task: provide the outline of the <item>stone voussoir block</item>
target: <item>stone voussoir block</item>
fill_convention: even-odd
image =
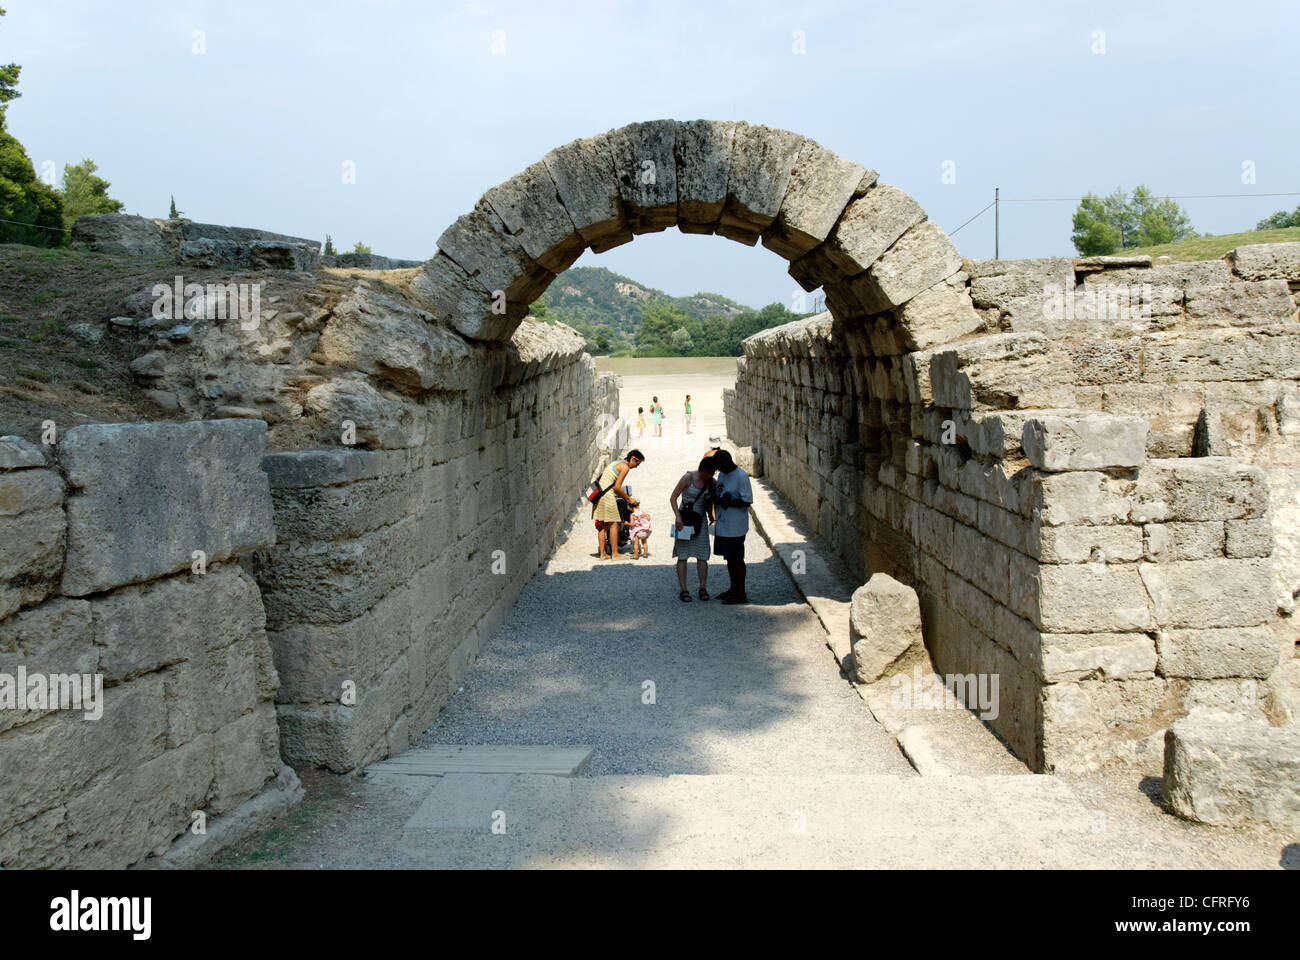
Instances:
[[[585,250],[585,242],[559,198],[555,184],[545,164],[539,162],[531,165],[519,174],[487,191],[484,197],[530,258],[555,275],[569,268]]]
[[[672,119],[628,124],[609,134],[618,186],[628,223],[633,234],[660,231],[677,224],[677,178],[675,152],[677,124]]]
[[[805,140],[794,161],[789,183],[777,217],[763,233],[763,244],[788,260],[796,260],[823,242],[835,227],[843,211],[865,180],[874,183],[875,173],[857,164],[842,159],[811,140]]]
[[[875,263],[865,274],[850,282],[853,292],[869,313],[877,313],[900,306],[918,294],[947,279],[961,270],[962,258],[944,232],[933,222],[925,221],[908,229]]]
[[[505,300],[504,291],[498,296],[470,276],[445,253],[439,252],[419,269],[411,281],[411,292],[418,302],[442,322],[449,324],[466,337],[487,341],[508,339],[527,312],[527,304]]]
[[[698,120],[678,122],[675,137],[675,153],[678,190],[678,228],[682,233],[707,234],[716,232],[726,199],[736,122]]]
[[[476,280],[490,292],[502,291],[508,303],[529,304],[542,294],[556,275],[530,258],[517,238],[511,235],[504,222],[485,197],[479,201],[472,211],[459,217],[438,239],[438,249],[452,260],[471,278]]]
[[[780,211],[804,138],[788,131],[740,122],[735,126],[728,174],[727,193],[718,228],[719,235],[751,245],[756,244],[763,230],[771,224]]]
[[[632,239],[632,233],[623,213],[617,173],[609,133],[577,139],[546,154],[542,160],[553,180],[559,197],[583,240],[598,252]]]

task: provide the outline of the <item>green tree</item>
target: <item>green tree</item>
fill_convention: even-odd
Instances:
[[[168,218],[171,219],[181,219],[182,212],[177,209],[175,202],[174,195],[170,196],[170,204]]]
[[[1074,214],[1072,240],[1077,251],[1084,256],[1111,254],[1123,249],[1173,242],[1198,236],[1185,211],[1171,198],[1157,199],[1146,185],[1138,185],[1130,196],[1121,188],[1103,198],[1091,193],[1082,199]]]
[[[1146,247],[1176,242],[1197,237],[1197,233],[1192,227],[1188,215],[1172,198],[1164,198],[1157,201],[1151,201],[1141,210],[1138,221],[1137,246]]]
[[[0,222],[0,237],[0,242],[21,243],[42,246],[58,246],[64,242],[62,207],[58,193],[37,178],[33,165],[21,143],[6,131],[6,105],[18,97],[17,84],[21,68],[15,64],[0,66]],[[0,7],[0,17],[6,12]]]
[[[1258,222],[1255,228],[1257,230],[1282,229],[1280,228],[1300,227],[1300,205],[1295,210],[1290,212],[1283,210],[1276,212],[1269,217]]]
[[[19,141],[7,132],[0,132],[0,220],[8,222],[0,222],[0,242],[19,243],[41,246],[60,246],[64,240],[62,206],[59,194],[37,178],[32,163]]]
[[[370,246],[362,242],[358,241],[351,252],[355,254],[371,254],[372,250]]]
[[[694,349],[694,343],[690,331],[684,326],[673,331],[670,337],[670,344],[674,351],[682,355],[688,355]]]
[[[337,252],[333,245],[331,236],[327,234],[322,254],[328,256],[336,256]]]
[[[1083,256],[1107,255],[1115,252],[1121,245],[1121,230],[1115,222],[1105,200],[1090,193],[1082,199],[1073,216],[1073,226],[1072,241],[1079,254]]]
[[[61,193],[64,225],[68,230],[79,216],[92,215],[119,212],[123,207],[124,203],[108,196],[109,182],[95,175],[97,166],[91,159],[84,159],[80,165],[64,165],[64,184]]]
[[[641,323],[635,337],[639,356],[669,356],[677,354],[671,342],[674,331],[686,325],[687,317],[683,312],[664,302],[650,302],[643,310]]]
[[[9,102],[21,96],[17,89],[21,66],[11,63],[0,67],[0,129],[4,128],[4,116],[6,107]],[[6,11],[0,7],[0,17],[4,16]]]

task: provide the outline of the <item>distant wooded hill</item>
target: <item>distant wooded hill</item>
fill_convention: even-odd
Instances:
[[[805,316],[791,312],[778,303],[757,310],[718,294],[702,292],[690,297],[674,297],[602,267],[575,267],[558,276],[541,299],[533,304],[531,313],[541,319],[564,322],[582,333],[592,354],[648,356],[739,356],[741,341],[750,334]]]

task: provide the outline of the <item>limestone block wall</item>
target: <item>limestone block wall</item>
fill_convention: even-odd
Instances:
[[[1078,314],[1031,329],[1044,312],[1043,271],[1060,266],[1009,261],[996,267],[1007,286],[994,298],[978,282],[996,268],[967,261],[968,295],[985,328],[952,343],[909,352],[888,322],[836,322],[826,315],[767,331],[747,340],[735,391],[727,400],[729,436],[753,448],[759,470],[863,578],[879,569],[916,586],[922,598],[927,644],[941,672],[1000,674],[1001,711],[993,726],[1035,769],[1085,768],[1159,747],[1167,723],[1200,702],[1238,711],[1257,711],[1279,666],[1279,645],[1272,627],[1300,582],[1273,558],[1275,540],[1293,550],[1295,525],[1277,523],[1293,481],[1296,450],[1289,413],[1299,373],[1294,301],[1287,283],[1259,288],[1234,272],[1217,291],[1185,286],[1175,314],[1170,293],[1151,333],[1132,334],[1129,324]],[[1122,269],[1195,277],[1201,265],[1162,266],[1063,261],[1090,283],[1094,273]],[[1248,409],[1256,432],[1214,430]],[[1202,404],[1173,408],[1158,399],[1184,389]],[[1037,296],[1037,313],[1015,298]],[[1229,413],[1217,418],[1214,404],[1230,401]],[[1239,265],[1253,256],[1243,247],[1233,261]]]
[[[294,773],[281,763],[273,697],[276,681],[258,586],[240,566],[244,557],[274,542],[271,495],[260,461],[265,448],[265,423],[227,420],[180,424],[80,425],[46,448],[18,438],[0,438],[0,867],[122,868],[145,860],[169,862],[214,838],[232,839],[231,823],[249,830],[288,805],[299,791]],[[70,710],[73,674],[92,695]],[[200,813],[206,833],[191,832]]]
[[[264,460],[275,504],[277,544],[259,558],[258,570],[281,687],[277,698],[283,755],[289,762],[344,771],[405,749],[428,728],[487,638],[499,627],[526,581],[546,559],[598,464],[597,424],[600,414],[617,416],[616,395],[609,378],[598,378],[578,336],[536,324],[536,335],[550,344],[542,362],[513,361],[505,367],[504,383],[495,390],[440,392],[406,404],[402,426],[381,432],[386,449],[340,449],[274,453]],[[336,417],[352,416],[365,429],[367,410],[358,400],[354,409],[340,403]]]

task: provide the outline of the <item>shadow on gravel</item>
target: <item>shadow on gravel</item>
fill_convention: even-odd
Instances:
[[[587,744],[596,748],[587,775],[735,772],[719,763],[720,755],[735,751],[735,738],[760,737],[772,727],[816,714],[824,698],[820,688],[811,695],[807,671],[808,647],[824,643],[820,628],[794,590],[778,560],[765,550],[763,559],[749,565],[749,605],[727,606],[716,600],[680,602],[672,562],[609,560],[590,569],[536,575],[521,595],[510,618],[483,650],[457,694],[422,743]],[[709,589],[716,594],[728,585],[724,566],[710,564]],[[843,689],[827,651],[824,683]],[[687,580],[694,598],[698,587],[693,562]]]

